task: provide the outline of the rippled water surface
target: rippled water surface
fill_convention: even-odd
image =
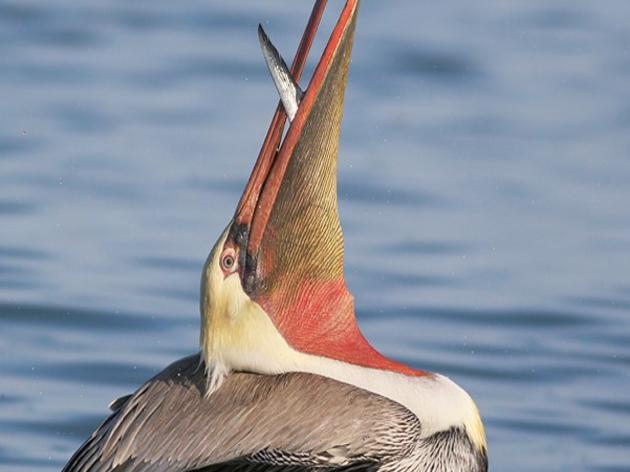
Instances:
[[[486,423],[493,471],[630,471],[630,4],[625,1],[432,2],[364,0],[360,15],[348,92],[340,160],[341,209],[346,240],[347,278],[356,298],[360,322],[370,340],[381,350],[416,367],[445,372],[476,398]],[[261,20],[281,50],[291,57],[311,6],[306,3],[282,1],[138,1],[0,0],[0,470],[5,471],[57,471],[105,415],[108,401],[131,390],[172,361],[196,350],[198,333],[198,279],[204,259],[233,211],[277,101],[259,51],[255,26]],[[340,2],[331,1],[322,32],[329,31]]]

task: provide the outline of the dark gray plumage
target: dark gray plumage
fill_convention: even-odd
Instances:
[[[114,412],[92,435],[66,465],[63,472],[102,471],[181,471],[204,470],[208,472],[237,471],[368,471],[409,456],[420,440],[420,423],[413,414],[397,403],[353,386],[312,374],[296,373],[268,376],[245,373],[235,373],[228,375],[221,386],[209,396],[205,395],[206,376],[198,354],[176,362],[145,384],[134,395],[111,404]]]

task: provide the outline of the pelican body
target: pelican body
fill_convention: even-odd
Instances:
[[[199,353],[175,362],[130,395],[111,403],[112,413],[70,459],[64,472],[95,471],[314,471],[487,472],[486,439],[476,404],[464,390],[443,375],[416,370],[379,354],[362,335],[355,318],[354,303],[343,277],[343,240],[337,206],[337,154],[344,98],[359,0],[347,0],[306,90],[297,85],[326,3],[317,0],[290,70],[261,28],[259,33],[263,54],[281,99],[253,170],[234,215],[210,253],[202,272],[200,298],[201,325]],[[287,117],[290,125],[282,139]]]

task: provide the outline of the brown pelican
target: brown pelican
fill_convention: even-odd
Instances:
[[[379,354],[359,332],[352,299],[343,278],[343,241],[337,209],[336,160],[345,89],[359,0],[347,0],[306,91],[296,85],[326,2],[319,0],[315,5],[291,71],[260,29],[260,37],[264,55],[281,99],[257,161],[234,216],[212,250],[202,272],[200,353],[174,363],[133,393],[110,404],[113,412],[71,458],[64,471],[435,471],[487,471],[486,438],[478,410],[468,394],[445,376],[412,369]],[[282,135],[287,113],[291,121],[283,140]]]

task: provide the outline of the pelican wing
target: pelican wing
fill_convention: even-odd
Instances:
[[[92,471],[185,471],[204,470],[210,472],[235,471],[308,471],[375,470],[380,465],[407,454],[420,437],[420,423],[413,414],[397,403],[353,386],[312,374],[294,373],[271,376],[243,373],[231,373],[219,388],[209,396],[205,395],[206,376],[198,354],[176,362],[145,384],[134,394],[117,402],[115,411],[92,435],[75,454],[63,470],[67,472]]]

